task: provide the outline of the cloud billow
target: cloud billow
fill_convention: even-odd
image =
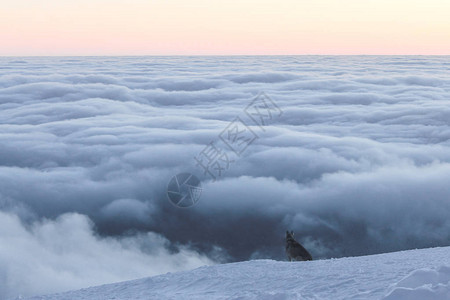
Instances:
[[[26,58],[19,64],[6,57],[0,58],[0,203],[2,225],[0,232],[0,298],[50,292],[186,269],[204,264],[259,258],[284,259],[283,232],[287,229],[294,230],[297,237],[315,258],[361,255],[413,248],[449,245],[450,235],[450,190],[447,183],[450,173],[450,79],[442,57],[306,57],[212,57],[182,58],[178,57],[94,58]],[[221,132],[260,91],[265,91],[284,112],[264,128],[250,126],[259,136],[215,183],[202,173],[194,159],[211,141],[217,141]],[[168,181],[179,172],[192,172],[202,179],[203,194],[198,204],[189,209],[178,209],[169,203],[165,194]]]

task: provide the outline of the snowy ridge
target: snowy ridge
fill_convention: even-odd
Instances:
[[[385,300],[422,299],[446,300],[450,299],[450,267],[442,266],[436,270],[424,269],[420,269],[415,271],[395,285],[395,287]]]
[[[189,271],[166,274],[142,279],[94,287],[52,295],[29,298],[35,300],[90,299],[239,299],[383,299],[388,300],[397,299],[450,299],[450,247],[435,248],[405,251],[376,255],[301,262],[285,262],[270,260],[257,260],[202,267]]]

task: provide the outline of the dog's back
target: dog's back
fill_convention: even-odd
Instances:
[[[301,244],[296,241],[295,240],[293,236],[294,235],[293,231],[289,232],[290,231],[286,231],[286,253],[288,257],[289,261],[305,261],[312,260],[312,256],[310,254]]]

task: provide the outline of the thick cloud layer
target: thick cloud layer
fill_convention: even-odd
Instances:
[[[23,294],[45,293],[89,286],[158,274],[164,272],[186,269],[205,264],[212,264],[212,261],[184,247],[179,248],[177,253],[173,253],[168,249],[168,241],[159,235],[150,233],[118,238],[103,238],[96,236],[92,229],[92,224],[85,216],[77,214],[66,214],[59,216],[55,221],[44,220],[38,223],[32,224],[31,228],[25,228],[17,217],[10,214],[0,213],[0,231],[1,235],[0,262],[1,297],[6,299]]]
[[[450,245],[450,141],[450,64],[447,57],[214,57],[0,58],[0,202],[2,227],[0,231],[0,298],[48,292],[190,268],[207,263],[263,258],[284,259],[283,234],[287,228],[293,231],[315,258],[360,255],[413,248]],[[220,143],[220,134],[238,115],[258,137],[240,156],[227,152],[234,161],[216,181],[205,175],[194,159],[212,141]],[[202,179],[203,193],[198,204],[188,209],[175,208],[167,199],[166,190],[170,178],[179,172],[192,172]],[[253,98],[263,90],[283,111],[262,128],[254,124],[243,111]]]

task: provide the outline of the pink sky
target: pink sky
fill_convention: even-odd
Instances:
[[[450,54],[450,1],[446,0],[341,0],[230,0],[226,1],[210,0],[73,0],[17,0],[0,4],[0,55],[177,55],[302,54]]]

